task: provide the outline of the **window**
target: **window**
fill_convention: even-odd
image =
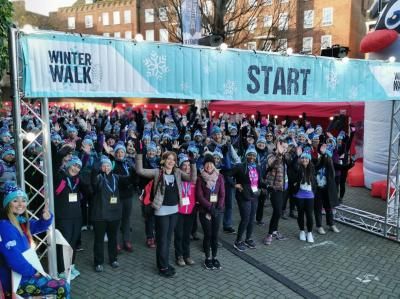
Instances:
[[[165,22],[168,21],[167,8],[165,7],[160,7],[159,10],[159,19],[161,22]]]
[[[132,31],[125,31],[125,39],[132,39]]]
[[[264,27],[268,27],[266,28],[272,27],[273,17],[270,15],[266,16],[264,16]]]
[[[85,0],[85,4],[93,4],[93,0]]]
[[[272,51],[272,40],[267,40],[265,43],[264,47],[264,51]]]
[[[107,12],[103,12],[105,13],[102,13],[102,20],[103,26],[108,26],[109,24],[109,14]]]
[[[234,12],[234,11],[236,4],[236,0],[230,0],[227,4],[227,11],[230,12]]]
[[[129,10],[125,10],[124,13],[124,24],[130,24],[131,22],[131,11]]]
[[[278,29],[282,31],[283,30],[287,30],[288,28],[288,14],[286,13],[281,13],[280,15],[279,13],[278,25]]]
[[[309,54],[312,53],[313,43],[313,38],[311,37],[304,37],[303,40],[303,47],[302,49],[303,53]]]
[[[120,24],[120,12],[118,11],[114,11],[113,14],[113,24],[116,25]]]
[[[103,36],[106,37],[110,37],[110,33],[105,33],[107,32],[103,33]]]
[[[230,21],[226,26],[226,30],[225,28],[227,36],[233,36],[233,35],[235,31],[236,23],[234,21]]]
[[[325,7],[327,8],[323,8],[322,13],[322,26],[328,26],[333,24],[333,8],[331,7]]]
[[[248,48],[248,50],[257,50],[257,46],[256,42],[248,42],[247,46]]]
[[[169,40],[169,33],[167,29],[160,29],[159,31],[159,35],[160,39],[159,37],[160,42],[168,42]]]
[[[280,3],[289,3],[289,0],[280,0]]]
[[[252,17],[252,19],[251,17],[248,24],[248,28],[249,32],[254,33],[255,30],[257,26],[257,19],[256,17]]]
[[[119,38],[121,37],[121,33],[119,32],[115,32],[114,35],[114,37]]]
[[[287,39],[278,39],[278,41],[277,50],[282,51],[288,50],[287,49],[288,45],[287,44]]]
[[[263,4],[266,5],[272,5],[273,4],[273,0],[262,0],[264,1]]]
[[[321,38],[321,49],[325,49],[331,47],[332,45],[332,36],[330,35],[322,35]]]
[[[213,5],[213,1],[209,0],[207,0],[205,3],[204,13],[206,16],[210,16],[213,15],[213,10],[214,6]]]
[[[145,23],[150,23],[154,22],[154,9],[145,9]]]
[[[75,29],[75,17],[68,17],[68,29]]]
[[[154,30],[146,30],[145,33],[145,40],[148,41],[154,41]]]
[[[312,28],[314,24],[313,25],[314,19],[314,11],[312,10],[307,10],[305,11],[304,12],[304,28]]]
[[[251,7],[255,7],[257,3],[257,0],[248,0],[248,6]]]
[[[93,28],[93,16],[91,15],[86,15],[85,18],[85,28]]]

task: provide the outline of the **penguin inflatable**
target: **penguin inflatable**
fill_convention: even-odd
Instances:
[[[371,184],[376,181],[385,180],[387,177],[387,169],[389,148],[391,117],[391,113],[392,104],[390,100],[385,102],[365,102],[365,108],[364,131],[364,170],[365,186],[371,189]],[[400,63],[400,0],[391,0],[385,6],[378,20],[374,31],[367,34],[362,40],[360,46],[361,52],[368,53],[368,60],[384,60],[395,59]],[[377,15],[377,0],[369,11],[375,11]]]

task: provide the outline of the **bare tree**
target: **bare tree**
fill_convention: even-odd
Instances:
[[[202,36],[215,35],[219,35],[231,47],[240,47],[249,42],[255,42],[259,45],[256,48],[260,50],[278,50],[285,45],[279,45],[279,41],[287,38],[289,31],[288,25],[291,19],[296,6],[296,1],[287,1],[277,0],[273,1],[267,0],[199,0],[199,8],[202,20]],[[161,8],[168,21],[161,21],[161,26],[167,29],[172,40],[178,42],[182,42],[182,19],[181,10],[182,0],[152,0],[156,11]],[[267,20],[265,19],[268,15],[268,24],[265,24]]]

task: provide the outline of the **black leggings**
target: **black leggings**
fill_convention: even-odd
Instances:
[[[199,219],[202,226],[204,236],[203,243],[203,247],[206,258],[210,258],[210,248],[212,253],[212,257],[214,258],[217,256],[218,244],[218,236],[221,219],[223,214],[218,213],[209,220],[206,217],[206,213],[199,213]]]
[[[287,191],[277,191],[273,190],[270,197],[273,210],[272,216],[270,221],[269,230],[269,234],[271,234],[276,231],[278,230],[278,225],[282,212],[283,200],[287,193]]]
[[[321,227],[322,225],[322,206],[325,210],[326,214],[326,222],[328,226],[332,226],[333,224],[333,214],[331,205],[329,200],[328,189],[326,188],[318,188],[316,194],[314,206],[314,211],[316,223],[316,227]]]
[[[300,231],[304,231],[304,214],[306,217],[307,231],[312,233],[313,223],[313,216],[314,204],[314,200],[312,197],[311,199],[297,198],[297,205],[298,215],[297,220]]]

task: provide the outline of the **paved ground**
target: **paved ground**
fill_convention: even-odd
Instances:
[[[138,204],[133,215],[134,223],[133,239],[135,244],[134,253],[122,253],[119,258],[122,267],[114,271],[109,265],[102,274],[94,273],[92,266],[92,232],[83,232],[84,251],[78,254],[77,266],[83,275],[72,282],[72,298],[290,298],[300,298],[299,293],[306,297],[337,298],[400,298],[400,259],[399,244],[340,224],[341,234],[330,233],[324,236],[315,236],[315,243],[311,245],[299,241],[297,237],[298,233],[296,219],[281,220],[280,231],[290,238],[285,241],[275,241],[268,248],[260,243],[266,231],[266,227],[256,227],[254,239],[258,242],[257,250],[248,250],[240,258],[230,251],[235,236],[221,234],[221,239],[224,246],[218,253],[223,269],[219,271],[207,271],[200,265],[203,261],[203,256],[200,250],[201,241],[192,242],[192,256],[198,264],[191,267],[177,268],[177,276],[171,279],[165,279],[158,276],[155,267],[155,251],[145,248],[143,226]],[[349,188],[344,203],[355,202],[371,211],[384,210],[384,202],[369,197],[368,191],[358,188]],[[264,272],[278,275],[282,279],[280,283]],[[268,221],[271,209],[269,205],[265,209]],[[235,212],[235,225],[239,216]],[[296,294],[292,289],[301,291]]]

